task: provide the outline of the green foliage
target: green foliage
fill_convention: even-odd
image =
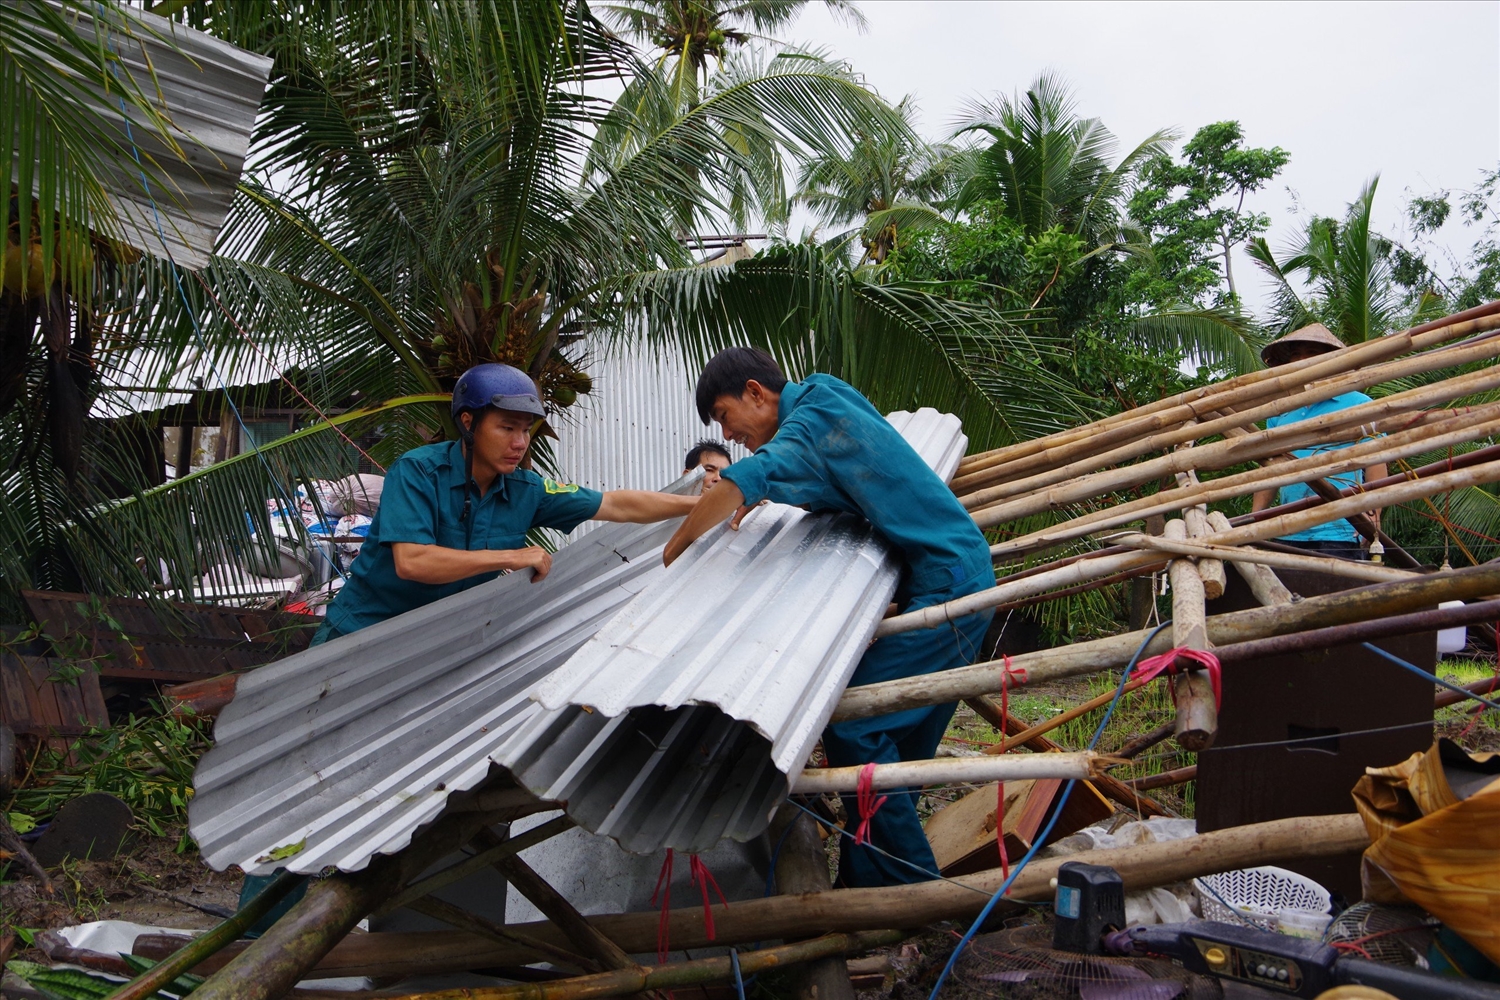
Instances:
[[[1224,306],[1238,297],[1232,265],[1234,249],[1269,228],[1269,216],[1244,210],[1245,196],[1263,188],[1287,163],[1290,155],[1281,148],[1245,148],[1239,122],[1228,121],[1202,126],[1183,147],[1180,162],[1163,151],[1142,163],[1129,204],[1130,214],[1151,237],[1157,267],[1138,273],[1135,294],[1141,299],[1157,306],[1183,302]]]
[[[30,769],[31,780],[15,791],[8,807],[38,819],[49,817],[66,801],[92,791],[110,792],[130,806],[137,822],[154,836],[163,836],[180,831],[179,851],[188,847],[185,826],[196,760],[209,745],[210,720],[180,719],[169,716],[131,717],[107,729],[96,730],[76,739],[65,752],[43,745]],[[70,753],[77,763],[67,762]]]

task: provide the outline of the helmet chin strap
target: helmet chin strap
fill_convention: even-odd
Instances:
[[[464,502],[460,518],[461,523],[466,522],[471,509],[472,499],[471,495],[473,480],[472,472],[474,459],[474,436],[472,428],[472,421],[477,418],[471,414],[471,423],[470,428],[465,428],[460,420],[460,434],[465,457],[464,470]]]

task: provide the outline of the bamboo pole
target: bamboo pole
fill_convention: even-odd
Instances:
[[[1292,604],[1291,594],[1270,566],[1242,561],[1236,561],[1232,564],[1247,585],[1258,602],[1263,606],[1280,606]],[[1228,532],[1232,527],[1223,512],[1213,511],[1208,514],[1209,525],[1214,532]]]
[[[1259,491],[1306,481],[1313,474],[1332,476],[1384,462],[1393,462],[1430,451],[1466,443],[1500,430],[1500,403],[1466,409],[1433,425],[1397,431],[1384,438],[1374,438],[1334,452],[1275,464],[1189,486],[1153,494],[1081,515],[1067,522],[993,545],[992,556],[999,558],[1044,548],[1156,514],[1168,514],[1194,503],[1214,503]],[[1420,476],[1477,464],[1466,456],[1458,456],[1451,467],[1445,464],[1425,467]],[[1398,476],[1360,485],[1361,491],[1405,481],[1411,477]],[[1311,497],[1278,512],[1287,513],[1308,509],[1324,502]],[[1500,445],[1477,462],[1500,457]],[[1208,451],[1206,447],[1197,449],[1200,456]]]
[[[1138,631],[948,670],[846,689],[832,716],[832,721],[872,716],[993,693],[1003,688],[1121,668],[1145,641],[1151,630]],[[1221,656],[1226,644],[1402,614],[1449,600],[1472,600],[1500,592],[1500,565],[1483,565],[1397,582],[1372,585],[1306,599],[1291,605],[1255,608],[1207,618],[1208,636]],[[1148,656],[1170,649],[1170,638],[1159,634],[1142,652]]]
[[[1141,797],[1109,774],[1101,774],[1088,780],[1100,793],[1118,803],[1135,810],[1143,816],[1161,816],[1166,814],[1154,800]],[[977,696],[964,700],[977,714],[1002,734],[1004,739],[1024,733],[1028,728],[1025,723],[1006,712],[986,696]],[[1063,748],[1045,736],[1040,734],[1030,736],[1018,744],[1039,753],[1064,752]]]
[[[293,890],[306,881],[307,876],[284,871],[240,909],[237,913],[206,933],[196,938],[173,954],[115,991],[107,1000],[146,1000],[209,957],[238,938],[264,916]]]
[[[597,962],[604,969],[632,969],[638,966],[620,947],[597,929],[563,896],[513,852],[494,859],[493,866],[507,881],[566,935],[574,948]],[[481,828],[471,842],[483,850],[493,850],[506,842],[488,828]]]
[[[406,887],[383,902],[375,912],[379,914],[389,913],[415,900],[491,866],[497,860],[517,853],[572,828],[575,824],[569,816],[559,816],[489,849]]]
[[[1114,756],[1129,760],[1135,758],[1145,751],[1172,736],[1175,730],[1175,720],[1163,724],[1153,731],[1136,737],[1114,752]]]
[[[1495,337],[1487,337],[1431,352],[1357,369],[1310,384],[1300,373],[1290,373],[1265,383],[1276,385],[1276,391],[1242,410],[1202,422],[1174,421],[1169,428],[1144,435],[1102,452],[1094,452],[1091,440],[1086,438],[1073,448],[1087,452],[1086,456],[1063,461],[1063,455],[1053,454],[1032,461],[1039,469],[1024,476],[1017,467],[990,468],[983,475],[1002,484],[981,488],[973,475],[954,482],[954,487],[967,507],[999,498],[1025,493],[1186,442],[1224,433],[1229,428],[1243,427],[1272,416],[1390,380],[1491,359],[1500,349]],[[1219,407],[1207,406],[1191,415],[1195,418]],[[1412,399],[1419,389],[1397,394]],[[1487,319],[1481,322],[1500,325],[1500,319]],[[1093,440],[1103,440],[1107,435],[1099,434]]]
[[[1295,514],[1284,514],[1213,536],[1215,544],[1234,545],[1284,536],[1361,511],[1375,509],[1465,487],[1500,480],[1500,461],[1415,481],[1406,482],[1344,498]],[[997,605],[1052,589],[1142,566],[1155,557],[1143,552],[1093,557],[1023,579],[1002,581],[996,587],[940,604],[884,619],[876,628],[876,637],[933,627]]]
[[[555,945],[544,939],[495,922],[437,897],[427,896],[408,903],[408,908],[446,923],[454,927],[498,941],[532,949],[555,962],[560,962],[589,972],[602,971],[604,967],[596,960]]]
[[[1197,773],[1197,764],[1187,766],[1148,776],[1126,780],[1126,784],[1138,791],[1143,791],[1182,784],[1196,779]]]
[[[998,758],[985,756],[927,759],[874,765],[870,776],[872,789],[879,790],[945,784],[1044,779],[1087,779],[1100,772],[1103,757],[1090,751],[1085,752],[1012,755]],[[793,782],[793,794],[812,794],[856,792],[867,765],[847,767],[810,768],[802,771]]]
[[[376,856],[361,872],[335,874],[310,886],[305,896],[263,934],[193,992],[197,1000],[275,1000],[285,994],[364,918],[408,881],[437,860],[464,844],[490,820],[486,814],[462,813],[440,818],[397,855]]]
[[[1104,465],[1080,463],[1000,485],[962,498],[979,526],[988,527],[1121,490],[1134,488],[1183,471],[1220,469],[1318,444],[1342,443],[1367,437],[1383,428],[1396,429],[1388,421],[1440,402],[1500,387],[1500,369],[1491,367],[1317,417],[1158,456],[1132,464],[1110,467],[1138,455],[1117,456]],[[1183,443],[1175,438],[1202,431],[1204,436],[1224,431],[1215,421],[1146,442],[1140,449],[1141,455]],[[1245,417],[1259,419],[1284,411],[1281,403],[1261,408],[1271,412],[1246,411]],[[1288,410],[1308,403],[1292,396]],[[1491,349],[1500,354],[1500,337],[1496,337]],[[1240,414],[1225,419],[1238,422]]]
[[[1227,584],[1227,580],[1224,562],[1218,557],[1202,554],[1196,557],[1197,568],[1203,583],[1206,599],[1213,600],[1222,596]],[[1207,518],[1207,509],[1205,505],[1199,504],[1183,509],[1183,518],[1190,538],[1201,539],[1213,533]],[[1187,473],[1191,480],[1196,482],[1196,475]]]
[[[1188,391],[1109,416],[1085,425],[965,458],[960,466],[953,484],[956,492],[965,493],[976,487],[1025,471],[1021,461],[1043,454],[1040,464],[1057,464],[1077,457],[1086,449],[1067,447],[1092,441],[1094,447],[1109,447],[1135,435],[1165,428],[1219,408],[1240,406],[1363,366],[1377,363],[1415,349],[1420,350],[1489,328],[1475,316],[1418,333],[1415,329],[1283,366],[1250,373],[1217,384]],[[1500,311],[1494,303],[1484,307]]]
[[[1500,674],[1463,685],[1466,691],[1474,694],[1487,695],[1500,689]],[[1459,703],[1467,699],[1463,694],[1445,689],[1438,692],[1435,697],[1435,709],[1439,709]]]
[[[1369,582],[1382,582],[1412,578],[1421,575],[1413,571],[1338,557],[1304,555],[1228,546],[1212,543],[1183,542],[1134,532],[1109,537],[1111,544],[1178,555],[1205,561],[1221,561],[1256,564],[1287,569],[1321,572]]]
[[[390,1000],[590,1000],[734,981],[734,962],[728,955],[656,966],[637,967],[570,979],[491,986],[477,986],[390,996]],[[891,930],[828,934],[796,943],[746,952],[737,956],[740,975],[745,977],[802,963],[863,951],[904,940],[908,932]]]
[[[1217,708],[1214,691],[1204,670],[1192,660],[1179,656],[1175,665],[1179,672],[1171,679],[1176,710],[1175,739],[1187,750],[1201,751],[1212,745],[1217,729]],[[1179,558],[1169,563],[1168,570],[1172,593],[1172,621],[1173,647],[1181,649],[1207,651],[1211,645],[1207,634],[1204,588],[1196,566],[1189,559]],[[1179,543],[1187,537],[1186,525],[1180,518],[1167,521],[1163,539]]]
[[[776,889],[779,894],[790,896],[806,893],[821,893],[831,890],[828,860],[816,823],[807,813],[788,800],[779,807],[767,832],[770,843],[777,845],[772,858]],[[788,986],[793,1000],[854,1000],[855,994],[847,964],[841,957],[831,956],[810,961],[797,970]]]
[[[1116,692],[1111,690],[1025,729],[1016,735],[1005,739],[1000,743],[984,748],[981,753],[988,755],[997,755],[1006,753],[1072,720],[1110,703],[1116,697]],[[1130,693],[1149,682],[1136,679],[1128,682],[1120,693]]]

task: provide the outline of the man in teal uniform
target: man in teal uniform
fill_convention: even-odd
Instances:
[[[353,632],[495,578],[500,572],[532,569],[535,583],[550,571],[551,557],[543,548],[526,543],[527,531],[544,527],[566,532],[587,519],[643,523],[687,515],[699,499],[646,491],[600,492],[557,482],[520,467],[544,410],[531,378],[508,365],[488,364],[469,369],[457,382],[451,406],[463,440],[419,447],[402,455],[387,472],[380,506],[360,553],[313,644]]]
[[[1283,537],[1279,541],[1320,554],[1355,559],[1368,559],[1368,553],[1361,544],[1362,538],[1347,519],[1338,519]],[[1284,365],[1340,349],[1344,344],[1322,324],[1313,324],[1295,331],[1268,345],[1262,350],[1262,357],[1269,368]],[[1269,418],[1266,423],[1268,429],[1311,419],[1369,402],[1371,398],[1362,392],[1352,391]],[[1252,511],[1260,511],[1276,504],[1289,504],[1315,495],[1304,482],[1282,487],[1277,491],[1267,490],[1256,492],[1252,499]],[[1383,462],[1366,468],[1327,477],[1330,483],[1341,489],[1387,476],[1387,467]],[[1299,459],[1352,446],[1355,440],[1293,450],[1292,455]],[[1379,510],[1368,514],[1375,525],[1379,527]]]
[[[727,439],[744,445],[755,453],[723,469],[720,483],[706,494],[666,547],[665,560],[669,565],[697,538],[745,506],[765,499],[821,511],[844,511],[865,517],[905,563],[896,599],[903,613],[993,587],[995,579],[987,542],[950,489],[891,425],[857,390],[830,375],[814,374],[798,384],[787,381],[770,355],[747,348],[731,348],[716,355],[705,368],[695,388],[700,418],[718,420]],[[870,823],[874,848],[843,842],[840,880],[851,887],[921,882],[935,876],[935,862],[910,793],[892,793]],[[822,738],[830,767],[932,758],[956,706],[949,704],[830,724]],[[984,610],[936,628],[887,636],[869,646],[850,683],[860,685],[967,665],[976,657],[993,612]],[[844,796],[850,817],[859,816],[855,796]]]

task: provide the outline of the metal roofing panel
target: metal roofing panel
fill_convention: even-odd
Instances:
[[[164,18],[125,7],[100,8],[97,18],[108,25],[103,41],[119,58],[120,73],[128,75],[143,94],[157,97],[181,156],[141,122],[131,120],[129,137],[118,100],[94,92],[88,101],[94,113],[122,133],[122,143],[135,145],[142,160],[152,164],[149,195],[141,183],[139,168],[129,160],[115,165],[116,176],[106,182],[129,243],[157,256],[169,254],[179,265],[197,269],[206,265],[238,184],[272,60]],[[96,38],[95,19],[75,16],[78,34],[87,42]]]
[[[702,852],[726,835],[742,840],[759,835],[824,723],[895,586],[896,572],[865,525],[850,516],[807,515],[784,509],[757,513],[765,525],[703,541],[670,573],[661,566],[660,551],[677,524],[606,525],[558,552],[548,579],[533,585],[526,573],[507,576],[244,675],[236,696],[217,721],[214,746],[199,763],[189,825],[209,865],[265,873],[281,864],[300,872],[362,869],[374,854],[397,852],[459,792],[475,788],[502,768],[527,787],[566,801],[568,814],[583,826],[642,854],[666,846]],[[739,623],[773,637],[809,630],[800,659],[785,650],[774,671],[784,683],[795,662],[818,663],[818,677],[802,682],[799,702],[745,668],[737,675],[757,694],[706,684],[698,690],[755,717],[754,723],[683,696],[673,709],[646,703],[614,717],[573,704],[549,711],[530,697],[539,684],[637,596],[661,609],[651,583],[674,583],[711,559],[746,559],[765,603]],[[964,449],[955,418],[924,411],[891,419],[947,475]],[[712,615],[706,589],[692,595],[699,621]],[[301,843],[301,850],[280,863],[269,860],[272,849]],[[679,493],[697,488],[696,474],[672,486]],[[831,590],[811,601],[813,586]]]

